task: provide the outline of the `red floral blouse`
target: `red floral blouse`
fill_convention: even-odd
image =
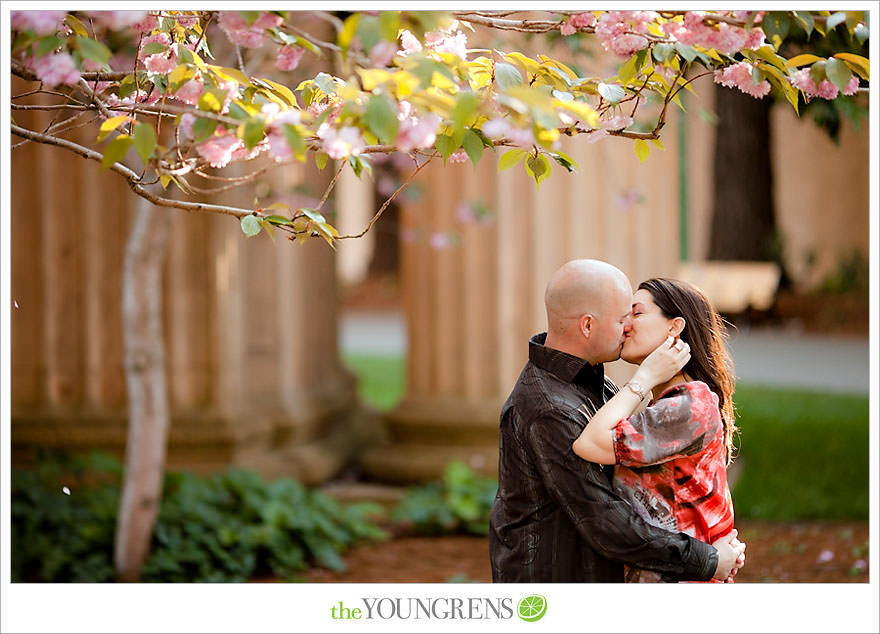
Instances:
[[[613,431],[613,445],[616,461],[614,484],[615,491],[630,502],[638,514],[651,524],[673,531],[683,532],[709,544],[733,529],[734,518],[732,501],[727,482],[724,431],[717,396],[702,381],[693,381],[668,388],[644,410],[618,422]],[[627,580],[638,581],[657,580],[647,571],[631,570]]]

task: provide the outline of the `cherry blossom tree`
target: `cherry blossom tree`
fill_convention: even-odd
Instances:
[[[155,276],[167,227],[157,206],[235,217],[246,236],[282,231],[298,243],[315,237],[334,242],[363,236],[422,168],[434,160],[478,162],[488,151],[498,156],[499,170],[519,166],[539,186],[556,166],[573,172],[577,164],[559,148],[562,136],[583,136],[587,142],[628,142],[642,162],[660,142],[670,106],[681,107],[680,94],[702,76],[759,100],[778,93],[797,111],[800,97],[829,100],[868,89],[869,61],[855,51],[840,51],[828,56],[782,54],[786,35],[773,27],[782,17],[803,21],[822,35],[840,24],[856,39],[868,38],[865,12],[793,11],[463,11],[441,12],[369,11],[342,14],[320,11],[161,11],[14,11],[11,15],[12,74],[31,87],[11,97],[13,149],[30,142],[51,145],[95,162],[124,178],[134,194],[149,202],[139,212],[126,254],[126,284],[152,295],[143,314],[126,313],[125,332],[131,423],[116,553],[120,579],[134,580],[146,554],[160,496],[167,417],[163,375],[153,371],[162,359]],[[341,235],[320,210],[344,168],[360,175],[371,168],[371,156],[396,153],[409,157],[411,170],[360,233]],[[290,209],[281,202],[257,201],[251,209],[208,202],[214,193],[251,184],[265,171],[308,160],[323,170],[332,158],[338,169],[316,208]],[[575,38],[593,42],[620,61],[614,76],[593,76],[570,61],[489,47],[491,35]],[[41,128],[23,123],[28,109],[55,113],[50,125]],[[76,142],[73,132],[90,123],[96,128],[93,144]],[[225,170],[235,162],[253,166],[249,174],[229,176]],[[140,446],[131,439],[152,438]]]

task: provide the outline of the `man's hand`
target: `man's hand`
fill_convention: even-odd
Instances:
[[[687,363],[690,359],[690,346],[682,340],[676,340],[670,336],[644,359],[632,379],[650,389],[661,383],[667,381],[677,374]]]
[[[715,573],[713,578],[720,581],[731,582],[739,569],[745,564],[745,552],[746,544],[737,539],[738,531],[735,529],[711,544],[718,551],[718,561]]]

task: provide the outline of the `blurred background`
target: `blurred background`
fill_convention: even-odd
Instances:
[[[729,341],[738,376],[739,454],[731,475],[738,518],[772,522],[831,521],[857,522],[833,529],[837,546],[768,546],[768,560],[788,554],[807,556],[812,567],[839,563],[838,580],[866,580],[868,496],[869,150],[865,94],[839,108],[813,103],[798,118],[787,103],[760,102],[701,78],[683,99],[686,112],[670,111],[660,146],[641,164],[625,139],[564,138],[561,149],[579,164],[572,174],[558,167],[538,189],[519,166],[499,172],[497,155],[486,154],[478,165],[451,163],[426,167],[363,239],[341,242],[335,251],[315,240],[299,245],[264,235],[246,240],[236,220],[166,209],[172,224],[164,271],[164,336],[171,414],[167,469],[208,476],[237,467],[270,481],[288,477],[344,503],[362,500],[398,505],[415,486],[435,483],[408,519],[460,529],[454,507],[441,522],[435,505],[457,499],[459,515],[471,522],[487,509],[497,465],[497,427],[500,408],[527,358],[527,338],[545,329],[542,291],[552,271],[572,258],[600,258],[624,270],[634,285],[653,275],[686,278],[703,288],[731,324]],[[12,163],[11,448],[15,468],[34,472],[49,450],[78,454],[97,450],[122,459],[128,433],[120,306],[123,252],[136,204],[123,181],[59,150],[30,144],[14,150]],[[328,219],[343,233],[358,232],[413,169],[411,158],[392,155],[359,179],[346,169],[329,203]],[[268,175],[250,190],[226,195],[222,201],[246,206],[270,195],[296,207],[313,206],[336,171],[332,163],[323,170],[301,165]],[[617,382],[627,380],[632,368],[619,361],[606,369]],[[609,75],[612,61],[592,54],[584,62]],[[765,572],[762,580],[786,580],[780,572]],[[456,499],[437,482],[465,492]]]

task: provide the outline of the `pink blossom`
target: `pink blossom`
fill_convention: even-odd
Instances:
[[[481,131],[488,137],[494,139],[504,137],[510,129],[510,123],[506,118],[500,117],[496,117],[482,124]]]
[[[560,31],[561,35],[566,36],[571,35],[577,32],[577,29],[569,22],[562,22],[560,25]]]
[[[10,15],[10,22],[13,29],[17,31],[31,29],[38,36],[53,34],[60,28],[66,15],[66,11],[55,11],[37,10],[35,11],[12,11]]]
[[[634,53],[647,47],[649,41],[641,35],[628,34],[624,34],[603,42],[604,48],[621,57],[629,57]]]
[[[634,121],[632,117],[624,115],[618,115],[605,119],[600,122],[603,129],[610,130],[621,130],[631,125]]]
[[[284,134],[279,132],[271,132],[267,135],[267,139],[269,146],[269,154],[277,161],[281,161],[292,157],[293,153]]]
[[[822,550],[817,558],[817,563],[828,563],[834,559],[834,552],[827,549]]]
[[[250,29],[226,32],[227,38],[233,43],[246,48],[257,48],[262,45],[263,35],[262,31]]]
[[[415,149],[419,149],[429,147],[433,144],[436,138],[436,133],[442,120],[438,116],[433,114],[429,114],[423,117],[410,117],[402,120],[400,124],[395,142],[400,152],[409,152]]]
[[[56,54],[47,54],[37,60],[35,64],[35,73],[40,80],[45,84],[50,87],[62,84],[72,85],[77,83],[81,76],[79,71],[76,67],[72,56],[67,53],[60,53]]]
[[[437,250],[443,250],[454,246],[455,242],[454,236],[444,233],[437,232],[431,235],[429,242],[431,248]]]
[[[761,98],[769,94],[771,88],[770,83],[764,80],[756,84],[753,80],[752,75],[752,65],[744,61],[732,65],[714,72],[714,82],[730,88],[738,88],[739,90],[756,98]]]
[[[264,151],[269,150],[269,144],[268,139],[264,138],[255,146],[249,151],[243,141],[239,140],[239,143],[233,148],[232,157],[232,161],[251,160]]]
[[[279,50],[276,62],[276,67],[281,70],[288,71],[294,70],[298,65],[305,50],[304,48],[298,46],[288,45],[283,47]]]
[[[132,29],[141,33],[147,33],[158,27],[158,21],[156,16],[148,13],[139,21],[131,25]]]
[[[834,100],[838,95],[838,89],[829,79],[824,79],[818,86],[818,96],[828,100]]]
[[[188,104],[193,105],[197,104],[200,96],[203,90],[203,83],[198,79],[192,79],[181,86],[175,94],[176,98]]]
[[[179,130],[188,138],[193,138],[193,124],[195,123],[196,117],[191,113],[183,113],[181,117],[179,125]]]
[[[95,72],[100,71],[104,68],[103,64],[95,60],[84,58],[82,61],[82,70],[89,72]]]
[[[743,49],[756,50],[762,47],[765,42],[765,34],[762,28],[758,27],[751,29],[748,34]]]
[[[572,15],[569,21],[572,26],[576,28],[584,28],[594,26],[597,21],[595,15],[590,12],[585,12],[583,13],[579,13]]]
[[[463,163],[468,162],[469,158],[467,154],[464,150],[460,148],[451,154],[448,158],[448,162],[455,163]]]
[[[388,66],[398,51],[398,48],[395,42],[390,42],[386,40],[383,40],[379,42],[371,49],[369,54],[370,60],[375,66],[382,67]]]
[[[220,136],[215,136],[197,145],[196,150],[201,157],[208,161],[212,167],[221,168],[227,166],[232,159],[233,152],[237,149],[239,145],[243,145],[239,139],[232,135],[224,135]]]
[[[857,559],[853,564],[853,568],[857,571],[863,571],[867,569],[867,562],[863,559]]]
[[[421,42],[408,30],[403,30],[400,37],[402,49],[401,54],[408,54],[418,52],[423,49]]]
[[[99,23],[111,30],[121,30],[132,26],[141,23],[148,15],[146,11],[95,11],[89,12],[89,15]]]
[[[318,138],[322,140],[322,149],[327,153],[330,158],[339,159],[344,158],[350,155],[357,155],[363,150],[365,144],[359,130],[355,127],[347,126],[337,130],[329,125],[325,122],[319,128],[317,134]]]
[[[857,76],[853,75],[850,79],[846,87],[842,90],[842,94],[847,96],[855,94],[858,92],[859,84],[859,79]]]
[[[607,130],[603,129],[599,129],[591,132],[586,135],[587,143],[593,144],[599,141],[608,136]]]
[[[465,60],[467,56],[467,44],[466,35],[458,30],[457,34],[446,37],[433,47],[436,52],[453,54]]]
[[[169,51],[147,56],[144,60],[144,67],[148,72],[160,74],[166,74],[171,72],[177,65],[177,55],[173,48],[169,48]]]
[[[177,15],[176,18],[177,24],[186,29],[189,29],[193,27],[197,24],[199,20],[198,16],[191,16]]]
[[[512,128],[508,131],[507,136],[513,144],[521,148],[527,149],[530,148],[536,144],[536,140],[531,129]]]
[[[242,15],[237,11],[222,11],[219,15],[218,22],[219,26],[225,31],[245,30],[249,28],[249,26]]]
[[[280,25],[284,21],[281,17],[275,14],[268,12],[263,12],[251,26],[251,28],[264,29],[274,28]]]

